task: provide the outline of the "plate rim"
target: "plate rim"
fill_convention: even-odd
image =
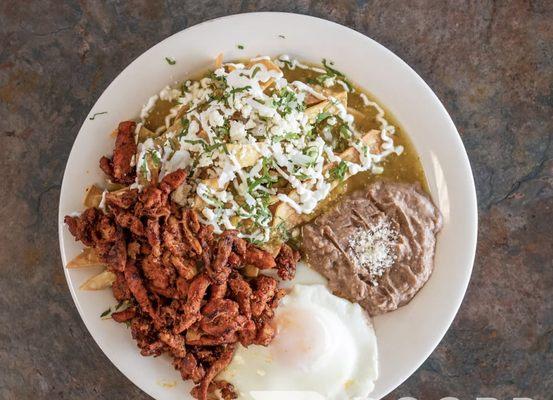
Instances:
[[[475,183],[470,161],[461,137],[449,113],[436,94],[422,77],[408,64],[391,50],[368,36],[354,29],[336,22],[310,15],[297,13],[268,11],[231,14],[203,21],[174,33],[151,46],[136,57],[124,68],[117,75],[106,87],[98,97],[90,109],[80,127],[71,147],[64,170],[58,204],[58,235],[63,272],[73,301],[81,319],[89,333],[106,358],[131,382],[142,391],[150,396],[154,397],[150,392],[131,379],[127,375],[120,367],[106,352],[103,347],[98,341],[85,317],[69,275],[69,271],[66,267],[67,259],[63,235],[64,229],[63,215],[61,207],[64,191],[64,185],[68,171],[67,166],[72,153],[75,149],[78,137],[84,132],[88,117],[106,93],[121,80],[126,71],[130,70],[143,57],[154,48],[162,45],[177,36],[221,21],[263,15],[277,15],[287,18],[303,18],[315,20],[319,23],[332,25],[333,29],[345,30],[387,53],[393,58],[394,62],[402,65],[431,97],[441,114],[445,117],[450,129],[456,133],[453,138],[461,151],[463,173],[470,183],[467,195],[470,199],[470,208],[475,212],[468,216],[472,227],[469,238],[463,238],[469,243],[465,245],[470,249],[470,261],[465,272],[465,279],[455,300],[455,311],[448,315],[446,328],[440,333],[439,337],[409,370],[398,378],[397,382],[385,388],[380,398],[384,397],[404,383],[408,378],[414,374],[435,350],[442,341],[458,313],[465,296],[471,279],[476,253],[478,230],[478,207]]]

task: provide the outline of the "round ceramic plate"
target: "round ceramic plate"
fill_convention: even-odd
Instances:
[[[63,265],[80,251],[81,246],[75,242],[63,224],[63,216],[82,209],[83,194],[87,185],[103,182],[98,163],[100,156],[112,153],[113,141],[109,134],[120,121],[137,118],[143,104],[163,87],[212,65],[214,58],[222,52],[227,60],[266,55],[288,54],[306,62],[319,63],[323,57],[329,59],[354,82],[374,95],[378,101],[393,113],[413,142],[421,158],[433,199],[443,213],[444,225],[439,236],[435,260],[435,271],[429,281],[412,302],[396,311],[374,319],[379,348],[380,375],[371,398],[379,399],[398,386],[417,369],[438,344],[450,325],[460,305],[470,278],[475,251],[477,232],[477,210],[474,183],[468,159],[458,133],[448,113],[430,88],[409,66],[387,49],[362,34],[335,23],[307,16],[282,13],[252,13],[225,17],[200,24],[173,35],[147,51],[129,65],[109,86],[95,104],[77,136],[68,160],[61,191],[59,214],[59,237]],[[64,269],[71,293],[83,321],[101,349],[122,373],[153,398],[166,400],[187,398],[191,386],[182,381],[166,357],[141,357],[126,325],[99,318],[102,311],[115,303],[110,290],[81,292],[78,287],[96,271]],[[177,63],[169,66],[164,57],[172,57]],[[93,119],[89,118],[98,112],[108,112]]]

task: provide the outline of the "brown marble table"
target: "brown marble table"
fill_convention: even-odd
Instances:
[[[458,128],[472,163],[479,200],[480,227],[478,248],[472,280],[462,308],[446,337],[422,367],[386,400],[409,396],[422,400],[437,400],[448,395],[467,400],[477,397],[551,399],[553,395],[553,147],[553,5],[552,1],[352,1],[175,1],[27,1],[5,0],[0,2],[0,362],[0,399],[145,399],[149,398],[118,372],[97,347],[78,316],[63,276],[57,240],[57,205],[64,166],[77,131],[95,101],[112,79],[135,57],[168,35],[199,22],[228,14],[260,10],[290,11],[323,17],[351,27],[377,40],[400,56],[426,80],[446,106]]]

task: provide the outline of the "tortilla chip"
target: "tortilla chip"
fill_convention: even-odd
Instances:
[[[83,203],[86,208],[92,208],[90,207],[98,208],[101,202],[103,194],[103,189],[95,185],[90,185],[86,190],[85,197]]]
[[[137,135],[138,137],[138,142],[141,143],[145,141],[149,138],[155,139],[155,138],[159,136],[159,134],[155,132],[150,130],[143,125],[140,125],[140,127]]]
[[[330,100],[325,100],[315,105],[310,107],[305,110],[305,114],[308,118],[310,123],[314,122],[319,114],[324,112],[328,112],[332,114],[337,114],[338,110],[336,106],[332,104]],[[343,91],[334,95],[334,98],[344,105],[345,108],[347,108],[347,92]]]
[[[92,267],[103,266],[107,265],[101,261],[95,249],[87,247],[78,255],[69,262],[66,267],[70,269]]]
[[[105,289],[112,286],[113,282],[116,280],[116,276],[113,272],[106,270],[94,276],[81,285],[80,288],[82,290],[100,290]]]
[[[299,214],[287,203],[280,201],[274,209],[272,227],[275,232],[281,223],[283,229],[290,230],[303,223],[307,222],[316,216],[315,212],[308,214]],[[360,139],[369,146],[372,153],[379,153],[382,142],[379,130],[371,130]],[[342,160],[359,163],[359,153],[355,148],[351,147],[338,155]],[[299,201],[299,196],[294,189],[288,195],[293,201]],[[323,167],[323,172],[335,166],[335,163],[329,163]],[[334,180],[331,184],[333,190],[340,182]],[[346,174],[344,180],[350,177],[350,174]]]
[[[227,144],[227,148],[229,152],[235,155],[238,161],[242,168],[249,167],[255,165],[258,160],[262,155],[257,151],[253,145],[249,144]]]
[[[221,67],[223,63],[223,53],[219,53],[215,59],[215,69],[217,69]]]

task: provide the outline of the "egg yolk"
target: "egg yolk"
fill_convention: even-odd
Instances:
[[[288,309],[276,318],[277,334],[273,342],[270,347],[272,359],[279,364],[303,371],[313,370],[318,365],[321,358],[326,354],[331,346],[331,339],[327,327],[324,316],[310,308],[309,310],[294,307]]]

